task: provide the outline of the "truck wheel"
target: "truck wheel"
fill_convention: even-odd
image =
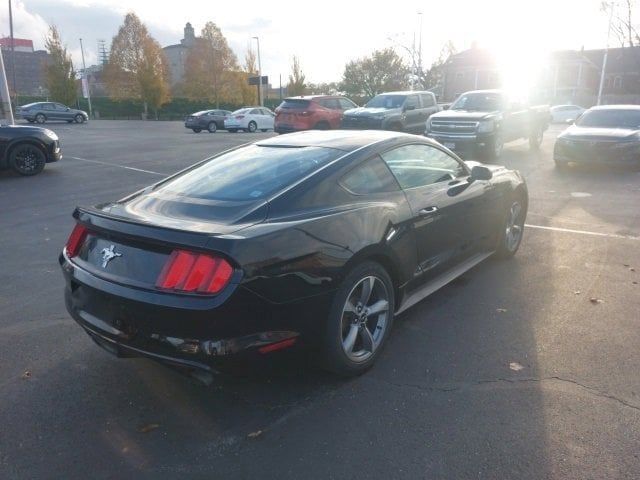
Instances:
[[[543,140],[543,133],[544,133],[542,129],[538,129],[536,132],[532,133],[530,137],[529,138],[529,145],[531,150],[538,150],[540,147]]]
[[[488,160],[498,160],[502,153],[504,144],[502,138],[498,133],[489,146],[488,152]]]

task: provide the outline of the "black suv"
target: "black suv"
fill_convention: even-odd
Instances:
[[[419,133],[423,133],[426,120],[434,113],[439,111],[435,96],[432,92],[424,91],[407,91],[403,92],[392,92],[380,94],[371,99],[364,107],[344,111],[341,127],[347,129],[380,129]]]
[[[207,130],[211,133],[215,133],[219,129],[224,129],[224,121],[225,117],[233,113],[229,111],[216,109],[214,110],[207,110],[194,113],[186,117],[185,122],[185,128],[193,130],[196,134],[203,130]]]

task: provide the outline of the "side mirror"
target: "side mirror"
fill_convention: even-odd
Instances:
[[[488,167],[484,166],[477,165],[472,168],[471,173],[469,180],[471,182],[478,180],[490,180],[492,177],[492,171]]]
[[[568,119],[564,122],[568,125],[571,125],[575,123],[575,119]]]
[[[67,106],[66,111],[69,111],[72,110],[68,107]]]

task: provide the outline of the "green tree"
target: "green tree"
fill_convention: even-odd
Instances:
[[[128,13],[125,17],[123,25],[119,29],[118,33],[113,39],[108,63],[105,68],[105,81],[110,97],[116,99],[138,99],[143,101],[146,115],[148,106],[154,109],[156,116],[158,108],[170,100],[168,81],[168,71],[166,58],[159,44],[148,32],[147,28],[134,13]]]
[[[407,81],[409,70],[399,55],[391,48],[374,51],[370,56],[351,61],[346,64],[340,88],[346,93],[354,97],[365,97],[369,98],[386,91],[401,90],[407,87]]]
[[[306,86],[305,81],[305,76],[301,69],[299,60],[297,56],[293,56],[292,68],[292,72],[289,76],[289,82],[287,86],[287,94],[291,96],[304,95]]]
[[[50,56],[50,58],[45,68],[45,77],[46,83],[51,99],[66,104],[71,104],[75,102],[77,97],[76,76],[71,58],[61,40],[57,26],[51,25],[45,42],[45,46]]]
[[[195,44],[190,50],[185,63],[185,92],[190,99],[206,99],[215,103],[218,108],[221,102],[231,102],[239,96],[239,68],[236,56],[229,46],[227,40],[218,26],[212,22],[207,22],[201,32],[201,36],[197,38]]]

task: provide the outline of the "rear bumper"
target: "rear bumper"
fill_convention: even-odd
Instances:
[[[259,356],[278,346],[288,347],[298,343],[313,344],[321,333],[329,311],[332,296],[328,294],[283,304],[272,304],[240,285],[230,285],[231,290],[210,301],[181,301],[181,295],[153,293],[113,283],[96,277],[81,269],[62,254],[59,259],[66,282],[65,295],[66,308],[72,317],[90,336],[102,348],[120,357],[147,357],[164,363],[213,371],[230,360],[248,356]],[[159,302],[154,298],[158,295],[173,297],[170,301]]]
[[[640,165],[640,144],[621,144],[605,146],[605,148],[597,145],[593,146],[581,146],[573,147],[556,142],[554,149],[554,161],[558,163],[572,163],[590,165],[604,165],[635,166]]]

